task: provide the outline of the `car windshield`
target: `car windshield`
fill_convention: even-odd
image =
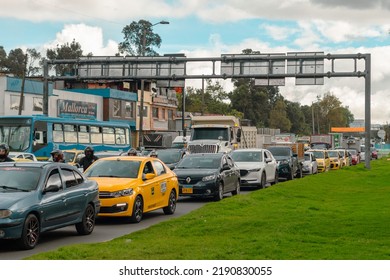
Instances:
[[[348,152],[352,155],[356,155],[357,153],[357,151],[355,150],[348,150]]]
[[[18,167],[14,166],[10,167],[0,167],[0,176],[1,180],[0,185],[0,190],[7,190],[28,191],[34,190],[37,188],[38,182],[40,178],[41,172],[41,168],[31,167]]]
[[[262,161],[262,154],[258,151],[235,151],[232,153],[232,157],[235,162],[257,162]]]
[[[328,151],[329,158],[330,157],[339,157],[339,153],[336,151]]]
[[[181,151],[179,150],[159,150],[158,153],[158,158],[162,161],[167,164],[180,162],[181,156]]]
[[[140,165],[141,161],[119,160],[99,160],[94,163],[88,170],[85,174],[88,177],[106,177],[127,178],[137,178],[139,173]]]
[[[286,157],[290,156],[290,150],[289,148],[279,147],[269,147],[269,151],[275,156],[288,156]]]
[[[304,160],[306,161],[310,161],[311,159],[310,154],[304,154]]]
[[[193,168],[204,169],[218,169],[220,166],[221,159],[220,157],[210,156],[197,156],[193,157],[191,156],[187,156],[182,159],[177,167],[178,168],[195,169]]]
[[[316,158],[324,158],[324,152],[322,151],[314,151],[313,153]]]

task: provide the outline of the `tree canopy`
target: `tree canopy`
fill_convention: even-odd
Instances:
[[[134,56],[156,56],[160,55],[152,48],[155,47],[160,48],[162,42],[161,38],[158,34],[153,32],[153,25],[149,21],[143,20],[139,20],[138,22],[134,21],[127,25],[123,28],[122,32],[124,36],[124,41],[119,43],[118,50],[120,54],[126,54]]]

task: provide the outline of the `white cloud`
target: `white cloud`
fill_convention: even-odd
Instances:
[[[97,56],[113,56],[118,50],[118,43],[112,40],[108,40],[107,44],[104,46],[103,32],[100,27],[96,27],[90,26],[83,24],[68,24],[70,25],[65,25],[62,31],[56,34],[56,39],[53,41],[44,45],[44,49],[54,48],[58,45],[60,46],[66,43],[70,43],[74,40],[80,44],[83,51],[85,55],[91,52]]]

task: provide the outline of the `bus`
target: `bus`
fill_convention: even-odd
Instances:
[[[72,149],[83,150],[88,146],[93,147],[95,151],[126,151],[131,148],[131,140],[130,125],[124,122],[100,121],[73,119],[50,117],[39,115],[31,116],[0,116],[0,143],[8,144],[10,151],[17,152],[27,152],[32,153],[36,156],[38,160],[48,160],[50,156],[50,152],[56,149],[67,150]]]

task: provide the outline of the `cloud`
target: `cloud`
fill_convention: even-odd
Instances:
[[[51,42],[44,45],[44,49],[52,49],[67,43],[70,43],[74,40],[80,44],[84,55],[86,55],[91,52],[94,56],[113,56],[118,50],[118,43],[112,40],[108,40],[108,42],[104,46],[103,32],[100,27],[96,27],[90,26],[83,24],[69,24],[65,25],[62,31],[56,34],[56,38]]]

